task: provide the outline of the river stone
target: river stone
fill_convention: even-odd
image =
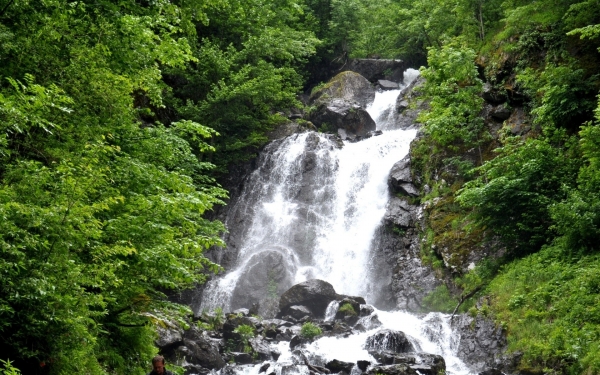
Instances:
[[[399,88],[399,84],[396,82],[391,81],[387,80],[378,80],[378,84],[380,88],[381,87],[382,90],[396,90]]]
[[[209,369],[220,369],[224,367],[226,363],[221,356],[216,341],[210,339],[206,337],[194,327],[186,331],[184,335],[183,344],[178,347],[173,351],[163,352],[166,358],[171,362],[181,365],[189,364],[203,367]]]
[[[255,357],[260,360],[263,361],[273,360],[272,351],[269,343],[264,340],[261,336],[257,336],[247,341],[250,346]]]
[[[333,373],[339,373],[343,371],[349,374],[350,374],[353,367],[354,367],[354,363],[349,362],[345,362],[334,359],[334,360],[327,362],[325,366],[328,369]]]
[[[397,365],[375,366],[371,367],[367,372],[368,375],[418,375],[417,371],[405,364],[395,364]]]
[[[288,315],[288,311],[291,306],[300,305],[307,307],[316,318],[324,318],[326,309],[330,302],[336,300],[337,294],[331,284],[325,281],[316,279],[311,279],[293,286],[282,294],[279,303],[280,312],[278,316]]]
[[[372,102],[375,96],[375,90],[369,81],[361,75],[352,71],[344,71],[335,76],[326,84],[312,93],[308,101],[312,105],[329,104],[334,99],[341,99],[349,103],[354,103],[363,108]]]
[[[365,349],[371,351],[390,351],[394,353],[401,353],[414,352],[414,347],[403,332],[387,329],[383,329],[368,337],[365,343]]]
[[[363,372],[367,370],[368,366],[372,365],[370,361],[362,360],[358,360],[357,363],[357,367]]]
[[[367,136],[369,132],[376,130],[376,124],[367,111],[362,107],[354,102],[343,99],[333,99],[325,103],[319,104],[314,112],[310,114],[309,118],[316,127],[326,127],[327,131],[341,133],[337,130],[342,129],[347,138],[352,139],[358,137],[363,138]]]

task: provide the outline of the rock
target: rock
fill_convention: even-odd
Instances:
[[[358,314],[360,311],[360,304],[354,300],[350,298],[344,298],[339,304],[338,311],[337,311],[334,319],[339,320],[345,320],[349,317],[356,318],[356,320],[352,319],[345,321],[350,325],[355,324],[358,319]],[[343,306],[351,306],[349,307],[343,308]],[[349,322],[353,321],[353,323]]]
[[[312,93],[309,99],[310,105],[328,104],[335,99],[340,99],[351,104],[355,104],[360,107],[364,108],[373,101],[375,95],[375,91],[370,82],[358,73],[351,71],[345,71],[335,76],[326,84]]]
[[[253,356],[263,361],[268,360],[273,360],[272,351],[269,343],[264,340],[261,336],[257,336],[247,341],[249,345],[252,349]]]
[[[240,334],[234,333],[235,329],[241,325],[247,325],[252,327],[256,330],[256,323],[259,321],[255,318],[253,318],[242,316],[235,314],[226,314],[226,320],[223,324],[223,336],[224,340],[233,340],[239,342],[241,338]]]
[[[367,374],[370,375],[418,375],[418,373],[407,365],[403,364],[399,364],[395,365],[379,366],[374,366],[368,370]]]
[[[269,140],[275,140],[283,138],[297,133],[301,133],[307,131],[316,131],[316,127],[312,123],[308,122],[299,123],[301,122],[290,121],[278,126],[270,132],[266,134]],[[295,115],[294,118],[295,120],[299,116],[301,117],[302,115]]]
[[[510,130],[513,135],[525,135],[531,131],[532,127],[531,128],[532,120],[522,107],[517,107],[519,108],[515,108],[511,115],[505,122],[505,126],[507,126]]]
[[[334,132],[338,132],[338,129],[343,130],[347,138],[365,137],[370,132],[375,130],[376,126],[375,122],[363,107],[357,104],[344,99],[333,99],[325,103],[320,104],[314,112],[309,117],[310,121],[320,128],[325,127],[327,131]]]
[[[401,60],[383,59],[353,59],[347,64],[347,69],[359,73],[371,82],[375,82],[381,79],[390,80],[396,82],[402,82],[404,71],[409,68],[408,64]]]
[[[382,329],[373,335],[368,337],[365,343],[365,349],[372,351],[390,351],[394,353],[405,353],[415,351],[414,347],[403,332],[386,329]]]
[[[388,202],[386,208],[386,212],[384,216],[384,222],[389,225],[391,225],[402,228],[409,228],[415,226],[415,216],[414,211],[417,207],[412,206],[407,202],[403,199],[393,196],[392,196]]]
[[[185,332],[182,344],[173,350],[169,351],[163,353],[168,360],[179,365],[190,364],[203,367],[209,369],[220,369],[224,367],[226,363],[221,356],[216,342],[207,338],[194,327]]]
[[[394,164],[390,172],[388,179],[388,184],[393,192],[408,196],[416,197],[419,196],[419,192],[413,184],[413,180],[410,167],[410,155],[408,155],[400,161]]]
[[[253,359],[250,353],[240,352],[232,352],[233,359],[236,364],[251,364],[253,363]]]
[[[287,311],[288,311],[288,315],[297,320],[301,320],[302,319],[306,316],[313,317],[312,313],[307,307],[303,306],[293,305],[295,306],[290,306]]]
[[[293,286],[282,294],[279,303],[280,312],[278,316],[287,315],[290,307],[300,305],[307,307],[316,318],[324,318],[327,306],[331,301],[336,300],[337,294],[332,285],[324,281],[316,279],[312,279]]]
[[[496,89],[488,82],[486,82],[483,87],[483,91],[482,96],[484,100],[490,103],[495,104],[499,104],[503,103],[507,100],[507,96],[505,91],[501,91]]]
[[[157,347],[162,351],[168,350],[169,348],[178,346],[183,343],[182,331],[178,328],[174,327],[157,327],[158,339],[154,342]]]
[[[259,373],[267,372],[265,371],[270,367],[270,363],[266,362],[268,363],[264,363],[259,369]]]
[[[293,284],[293,269],[287,262],[286,258],[280,251],[268,249],[252,255],[240,275],[233,291],[231,299],[231,307],[234,309],[251,305],[259,301],[259,313],[269,316],[274,316],[274,311],[268,311],[269,302],[272,300],[274,306],[277,297]],[[273,295],[269,294],[269,285],[276,285],[277,289],[271,292]]]
[[[377,81],[379,86],[382,90],[396,90],[399,88],[399,84],[397,82],[393,82],[388,80],[381,80],[381,79]]]
[[[420,75],[406,87],[402,91],[398,97],[396,103],[396,114],[394,123],[397,128],[404,129],[414,128],[420,126],[416,122],[418,114],[429,107],[428,103],[424,101],[420,98],[419,87],[426,81]]]
[[[357,367],[363,372],[367,370],[368,366],[372,365],[370,361],[362,360],[358,360],[357,363]]]
[[[454,317],[453,321],[453,325],[459,334],[460,339],[457,352],[458,357],[470,364],[474,371],[481,371],[493,368],[501,368],[511,372],[510,364],[506,364],[503,355],[506,344],[506,340],[505,333],[501,327],[496,325],[493,320],[483,317],[479,315],[474,318],[466,314],[461,314]]]
[[[490,112],[490,116],[495,119],[501,121],[507,120],[511,116],[512,112],[512,110],[507,104],[504,104],[493,107]]]
[[[354,367],[354,363],[349,362],[345,362],[335,359],[326,363],[325,367],[331,371],[331,373],[338,373],[343,371],[349,374],[350,374],[353,367]]]
[[[374,311],[375,311],[373,306],[365,304],[362,304],[360,307],[360,311],[359,315],[362,317],[365,317],[370,315],[374,313]]]

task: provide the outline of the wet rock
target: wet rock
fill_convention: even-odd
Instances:
[[[376,82],[378,82],[378,86],[383,90],[396,90],[399,88],[399,84],[397,82],[393,82],[388,80],[383,80],[381,79]]]
[[[388,179],[388,184],[392,192],[408,196],[415,197],[419,196],[419,192],[413,184],[410,166],[410,156],[408,155],[400,161],[394,164],[390,172]]]
[[[355,363],[357,363],[357,367],[363,372],[367,370],[368,366],[372,365],[370,361],[363,360],[359,360]]]
[[[335,359],[329,362],[324,366],[332,372],[330,373],[339,373],[343,371],[349,374],[354,366],[354,363],[349,362],[345,362]]]
[[[391,197],[386,206],[386,212],[384,216],[384,221],[386,224],[402,228],[409,228],[415,226],[415,212],[416,207],[409,204],[406,200],[396,197]]]
[[[194,328],[185,332],[183,343],[175,349],[163,353],[168,360],[179,365],[185,365],[189,364],[203,367],[209,369],[220,369],[225,366],[225,362],[219,352],[217,342],[206,337]]]
[[[359,315],[362,317],[368,316],[372,314],[375,310],[373,306],[365,304],[361,304],[360,306],[360,310]]]
[[[259,369],[259,373],[267,372],[265,371],[270,367],[270,363],[266,362],[268,363],[264,363]]]
[[[253,359],[250,353],[240,352],[232,352],[231,354],[233,357],[234,362],[237,364],[251,364],[253,363]]]
[[[322,280],[312,279],[293,286],[282,294],[279,304],[280,311],[278,316],[288,315],[288,311],[291,306],[301,305],[307,307],[315,317],[321,318],[325,316],[325,312],[327,307],[331,301],[336,300],[337,294],[332,285]]]
[[[260,335],[249,340],[248,339],[248,343],[252,350],[253,356],[262,361],[269,360],[273,360],[272,351],[269,343],[264,340]]]
[[[182,344],[183,342],[182,330],[174,326],[170,326],[166,327],[157,327],[158,339],[154,342],[157,347],[162,351],[168,350],[169,348],[178,346]]]
[[[275,249],[269,249],[252,255],[248,261],[246,266],[240,275],[237,282],[231,298],[231,307],[235,309],[242,307],[249,306],[259,301],[259,311],[263,314],[273,316],[275,312],[266,310],[268,300],[275,300],[276,296],[284,292],[287,288],[293,284],[293,268],[288,264],[285,256],[279,251]],[[269,295],[269,285],[277,285],[277,290],[273,291],[275,296]],[[244,310],[248,313],[248,309]]]
[[[383,329],[368,337],[365,343],[365,349],[372,351],[390,351],[394,353],[401,353],[414,352],[414,347],[403,332],[387,329]]]
[[[407,365],[403,364],[398,364],[396,365],[378,366],[374,366],[368,370],[367,374],[370,375],[418,375],[417,371],[413,369]]]
[[[307,316],[309,317],[313,317],[313,315],[311,311],[305,306],[301,306],[293,305],[295,306],[290,306],[287,311],[288,311],[289,316],[297,320],[300,320]]]
[[[505,332],[490,319],[485,318],[479,315],[474,318],[465,314],[454,316],[453,325],[460,335],[460,339],[457,353],[458,357],[467,363],[476,371],[481,371],[493,368],[503,368],[510,367],[503,356],[503,353],[506,346],[506,341]]]
[[[425,81],[422,77],[419,76],[406,87],[402,91],[398,97],[396,103],[395,127],[402,129],[408,129],[420,126],[416,121],[418,114],[429,107],[428,103],[421,98],[420,95],[419,89]]]
[[[377,130],[375,122],[363,107],[355,103],[342,99],[333,99],[325,103],[318,105],[316,110],[309,116],[310,121],[315,124],[318,128],[326,128],[327,131],[334,132],[338,132],[338,130],[343,130],[342,137],[354,139],[357,137],[365,138],[369,132]]]

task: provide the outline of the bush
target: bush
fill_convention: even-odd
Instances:
[[[320,327],[315,324],[311,322],[307,322],[302,325],[300,335],[305,338],[309,339],[313,339],[313,338],[322,334],[322,331]]]
[[[355,316],[358,314],[350,303],[344,303],[339,307],[338,311],[344,313],[344,315],[349,316]]]

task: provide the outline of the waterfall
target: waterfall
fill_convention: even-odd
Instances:
[[[275,309],[278,296],[294,284],[310,279],[322,279],[332,284],[338,293],[365,297],[367,304],[377,300],[378,284],[369,276],[378,273],[371,261],[373,238],[382,222],[389,196],[387,180],[391,167],[408,153],[411,140],[415,137],[416,130],[395,130],[393,120],[396,100],[401,90],[377,92],[373,103],[366,109],[384,133],[355,143],[338,144],[342,142],[330,135],[309,132],[295,135],[270,143],[259,156],[256,169],[248,178],[240,197],[230,210],[225,224],[230,231],[236,231],[237,260],[234,267],[223,276],[211,281],[204,292],[201,309],[211,310],[221,306],[225,312],[259,303],[263,313]],[[446,316],[442,314],[430,314],[421,319],[404,312],[387,312],[374,310],[384,327],[406,332],[416,346],[427,352],[445,356],[448,374],[467,374],[470,370],[454,355],[457,345]],[[355,362],[360,359],[369,360],[369,355],[362,345],[372,330],[345,338],[323,337],[306,348],[318,358]],[[283,368],[292,362],[288,343],[280,343],[281,358],[274,364],[278,375],[283,374]],[[258,374],[258,366],[236,369],[239,374]],[[416,78],[417,72],[411,69],[404,75],[409,80]],[[332,319],[335,307],[331,305],[326,318]],[[305,371],[299,368],[294,374]]]

